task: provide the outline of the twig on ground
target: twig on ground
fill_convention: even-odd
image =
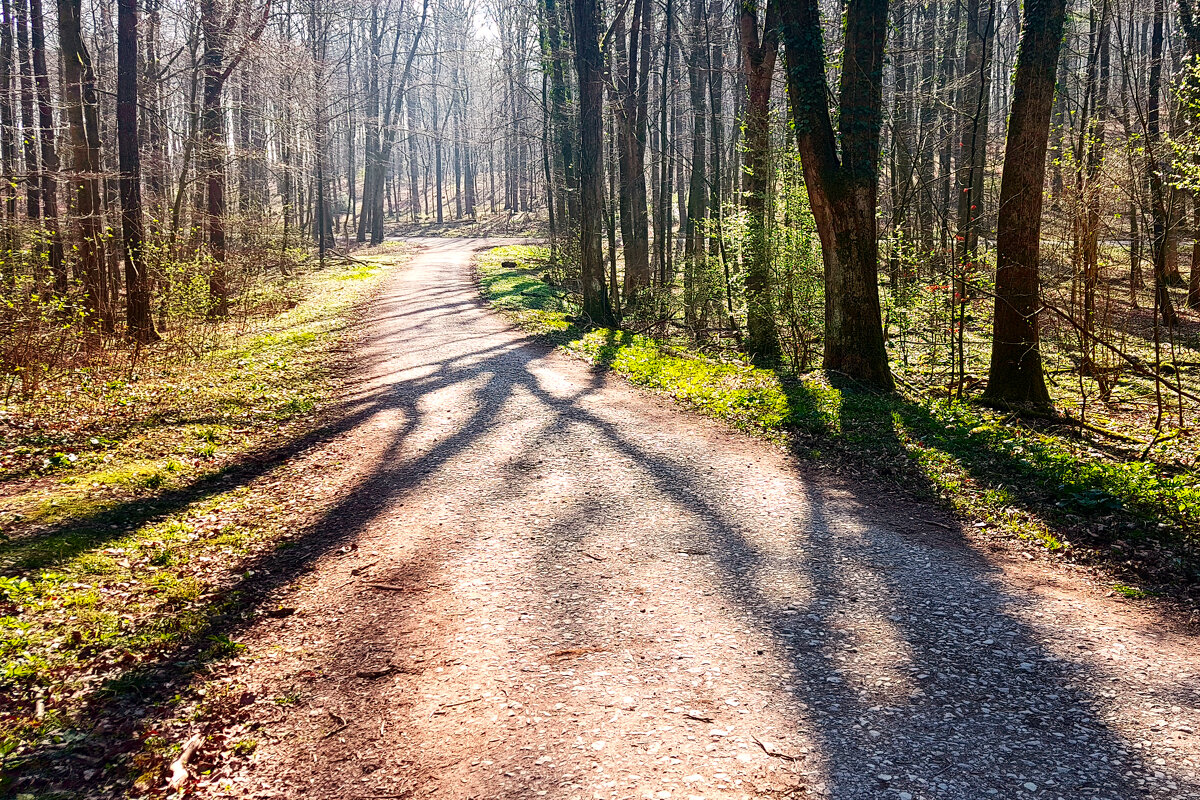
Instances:
[[[773,757],[789,761],[797,761],[798,757],[780,751],[776,746],[769,742],[763,740],[751,733],[751,738],[762,748],[764,752]]]
[[[447,709],[464,705],[480,701],[484,698],[481,697],[478,697],[456,702],[439,705],[431,714],[430,717],[446,713]]]
[[[196,733],[185,742],[180,754],[170,765],[171,776],[168,782],[168,787],[172,792],[181,789],[190,777],[187,767],[188,763],[205,739],[201,733]]]
[[[949,530],[954,531],[959,529],[951,525],[924,518],[910,517],[911,520],[922,522]]]

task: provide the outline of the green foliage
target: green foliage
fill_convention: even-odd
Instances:
[[[846,390],[815,374],[796,378],[752,366],[734,357],[723,359],[673,346],[628,331],[584,330],[571,323],[563,311],[539,309],[540,296],[530,267],[500,268],[500,260],[536,259],[541,255],[509,247],[501,259],[494,254],[480,261],[481,286],[486,297],[532,331],[552,333],[553,339],[591,362],[606,366],[636,384],[665,394],[698,411],[768,435],[803,434],[834,444],[845,457],[915,479],[963,514],[1036,541],[1053,551],[1069,546],[1059,529],[1072,520],[1092,519],[1095,530],[1140,531],[1178,543],[1193,540],[1200,529],[1200,483],[1193,472],[1170,474],[1149,461],[1097,459],[1070,447],[1062,438],[1019,426],[991,410],[960,401],[882,396]]]
[[[1130,599],[1138,600],[1147,598],[1151,594],[1139,588],[1124,584],[1118,583],[1113,586],[1113,591],[1118,594]]]
[[[1189,56],[1179,73],[1174,90],[1179,111],[1187,120],[1171,138],[1170,143],[1174,153],[1172,168],[1174,186],[1193,193],[1200,191],[1200,128],[1197,124],[1200,120],[1200,57]]]
[[[209,324],[208,347],[181,361],[168,351],[151,349],[134,368],[113,372],[94,362],[43,383],[37,392],[0,409],[10,422],[0,441],[9,482],[0,545],[0,692],[12,700],[0,725],[0,754],[75,735],[82,709],[101,695],[117,698],[144,690],[153,677],[139,665],[191,647],[191,658],[228,658],[244,648],[213,623],[236,602],[236,593],[214,588],[242,578],[246,556],[267,548],[286,533],[278,511],[241,485],[220,480],[236,473],[238,459],[251,449],[280,445],[312,426],[309,418],[330,395],[329,358],[347,326],[352,310],[384,273],[405,256],[398,250],[367,270],[339,266],[295,276],[290,292],[299,300],[285,304],[266,291],[254,294],[265,310],[257,317]],[[32,707],[37,698],[45,699],[47,714],[38,721]]]
[[[790,372],[800,374],[808,371],[819,361],[824,321],[824,270],[819,241],[804,185],[799,158],[792,147],[776,149],[775,179],[772,191],[767,195],[765,212],[767,233],[764,238],[771,277],[770,283],[777,335]],[[727,260],[730,266],[735,302],[741,317],[745,317],[744,277],[738,265],[752,233],[749,228],[750,222],[745,210],[730,205],[725,212],[723,222]]]

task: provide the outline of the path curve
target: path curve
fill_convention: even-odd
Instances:
[[[392,278],[373,310],[347,400],[356,422],[297,465],[294,478],[311,499],[311,534],[324,536],[329,548],[280,600],[298,613],[254,625],[238,677],[259,697],[259,749],[233,776],[205,783],[209,796],[513,798],[962,798],[1200,798],[1200,648],[1185,632],[1126,602],[1110,599],[1058,569],[990,552],[922,521],[895,497],[849,486],[767,445],[690,414],[529,339],[479,303],[468,266],[479,240],[425,240],[423,252]]]

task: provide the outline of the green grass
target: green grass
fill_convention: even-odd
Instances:
[[[84,399],[101,420],[86,434],[74,460],[6,474],[4,514],[0,519],[0,691],[7,703],[0,725],[0,774],[33,754],[69,742],[78,726],[88,724],[78,716],[89,702],[140,691],[138,670],[125,670],[106,680],[115,665],[157,659],[195,638],[201,662],[237,656],[243,646],[211,628],[213,620],[238,601],[234,593],[213,591],[250,557],[288,536],[282,507],[255,486],[221,480],[237,473],[248,454],[279,446],[311,429],[336,388],[330,372],[335,349],[344,339],[355,308],[405,255],[398,251],[364,263],[307,273],[293,290],[304,299],[286,310],[230,331],[220,349],[180,363],[152,361],[137,380],[108,385],[102,393]],[[6,411],[43,425],[53,418],[56,406],[26,403]]]
[[[477,262],[483,296],[532,332],[546,334],[559,345],[593,363],[606,366],[637,385],[667,395],[691,409],[773,438],[790,440],[799,452],[834,454],[875,472],[881,479],[936,496],[969,521],[1023,537],[1054,551],[1117,544],[1118,553],[1132,541],[1151,539],[1186,552],[1195,546],[1200,525],[1200,480],[1193,470],[1170,474],[1151,462],[1094,456],[1076,439],[1022,425],[992,410],[962,402],[874,395],[835,385],[819,372],[794,377],[755,367],[733,356],[722,360],[625,331],[581,329],[571,321],[574,307],[540,279],[547,254],[543,247],[503,247],[482,255]],[[1199,577],[1189,556],[1174,564],[1189,581]],[[516,268],[502,268],[501,261],[516,262]]]

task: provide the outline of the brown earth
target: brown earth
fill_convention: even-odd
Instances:
[[[280,483],[301,500],[296,555],[304,566],[240,640],[248,647],[220,679],[244,692],[241,716],[224,733],[254,752],[219,760],[194,789],[200,797],[372,798],[897,798],[1200,798],[1200,648],[1186,621],[1109,595],[1084,576],[967,532],[937,511],[838,476],[771,446],[690,414],[526,337],[479,303],[469,263],[481,240],[439,240],[394,276],[371,312],[339,432],[286,464]]]

